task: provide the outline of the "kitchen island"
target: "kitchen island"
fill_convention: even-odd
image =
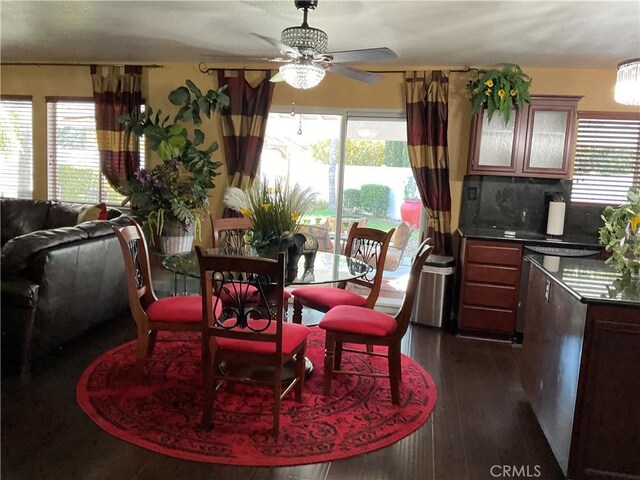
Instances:
[[[569,479],[624,478],[640,479],[640,282],[636,280],[624,284],[620,275],[601,260],[592,259],[530,255],[525,258],[532,264],[529,277],[523,348],[521,361],[522,381],[527,397],[562,470]]]

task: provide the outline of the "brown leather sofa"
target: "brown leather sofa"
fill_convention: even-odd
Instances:
[[[20,370],[25,375],[31,362],[43,358],[92,327],[117,317],[128,309],[124,264],[119,244],[110,225],[127,225],[130,219],[114,209],[107,210],[108,220],[89,221],[77,224],[82,205],[18,199],[0,199],[2,262],[1,302],[2,366],[3,374]]]

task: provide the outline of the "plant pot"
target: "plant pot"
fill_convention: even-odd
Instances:
[[[400,209],[402,220],[405,221],[417,229],[419,226],[420,221],[420,217],[422,205],[420,200],[412,200],[408,199],[403,202]]]
[[[178,220],[170,220],[169,221],[165,221],[159,241],[160,250],[163,255],[171,255],[191,251],[193,243],[195,226],[192,224],[185,228]]]

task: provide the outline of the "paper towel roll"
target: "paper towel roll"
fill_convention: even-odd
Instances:
[[[549,210],[547,228],[547,235],[562,235],[564,227],[565,207],[566,203],[562,202],[553,201],[549,203]]]

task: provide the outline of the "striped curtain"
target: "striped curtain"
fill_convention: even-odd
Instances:
[[[143,102],[141,88],[142,66],[125,66],[123,72],[121,67],[92,65],[90,68],[93,87],[98,148],[102,172],[109,183],[120,194],[127,195],[126,182],[140,166],[140,153],[138,149],[138,142],[135,135],[125,135],[123,125],[118,122],[118,117],[125,113],[140,112],[140,107]]]
[[[228,85],[226,92],[230,99],[230,106],[221,112],[223,142],[229,178],[229,185],[245,189],[251,186],[255,178],[259,165],[266,129],[266,125],[274,89],[274,83],[270,82],[271,72],[267,70],[264,78],[254,88],[246,81],[244,71],[218,70],[218,86]]]
[[[449,167],[447,138],[448,124],[448,78],[442,71],[422,72],[413,72],[406,73],[406,93],[407,103],[406,107],[409,159],[422,202],[428,214],[427,234],[435,241],[434,253],[442,255],[452,255],[451,228],[451,204],[449,180]]]

